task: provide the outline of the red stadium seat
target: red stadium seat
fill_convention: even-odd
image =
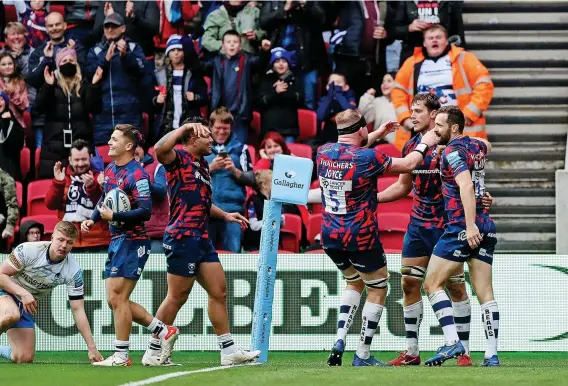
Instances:
[[[310,110],[303,109],[299,109],[298,112],[299,128],[300,134],[298,140],[304,140],[309,139],[315,137],[317,132],[317,115],[314,111]]]
[[[155,150],[153,146],[149,148],[147,152],[153,157],[155,156]]]
[[[410,214],[412,207],[413,199],[411,196],[407,196],[397,201],[387,203],[383,203],[379,204],[378,209],[378,213],[395,213]]]
[[[258,155],[256,149],[253,145],[249,144],[248,143],[247,148],[248,150],[251,158],[252,164],[255,165],[258,159]]]
[[[18,205],[19,208],[21,208],[23,204],[23,186],[21,182],[16,182],[16,193]]]
[[[380,239],[384,249],[388,249],[399,253],[402,249],[403,241],[410,218],[409,214],[405,213],[378,213],[377,217],[379,225],[379,231]]]
[[[41,152],[41,148],[36,148],[35,153],[34,165],[35,171],[35,179],[39,178],[38,177],[39,169],[39,165]]]
[[[235,253],[230,251],[217,249],[216,252],[219,254],[233,254]]]
[[[322,249],[318,249],[316,250],[306,251],[305,254],[325,254],[325,251]]]
[[[13,5],[4,5],[5,20],[6,24],[10,22],[17,22],[18,20],[18,14],[15,6]]]
[[[296,143],[289,143],[287,145],[292,154],[293,155],[299,157],[306,158],[311,160],[312,158],[312,149],[309,145]]]
[[[281,227],[281,233],[280,242],[284,250],[288,250],[294,253],[298,253],[302,236],[302,221],[300,216],[291,214],[285,214],[285,223],[283,227]]]
[[[210,77],[204,76],[204,80],[207,86],[207,90],[209,95],[211,94],[211,85],[212,81]]]
[[[313,214],[317,214],[322,212],[323,211],[323,207],[321,203],[312,203],[311,206],[311,213]],[[310,187],[310,189],[319,189],[320,187],[319,179],[317,179],[313,181]]]
[[[147,113],[142,113],[142,123],[141,132],[143,135],[145,140],[148,136],[149,130],[149,117]]]
[[[29,216],[22,218],[21,223],[28,221],[36,221],[44,225],[44,231],[45,231],[44,235],[43,240],[46,241],[50,240],[55,226],[59,221],[58,217],[56,215],[44,214]]]
[[[33,181],[29,183],[27,190],[27,212],[28,216],[43,215],[57,215],[57,211],[48,209],[45,205],[44,199],[48,190],[52,183],[52,179],[45,179],[43,180]]]
[[[394,145],[390,144],[386,143],[388,144],[381,144],[376,147],[376,149],[389,156],[390,157],[394,157],[399,158],[402,156],[401,151],[398,150]]]
[[[261,128],[261,114],[258,112],[257,111],[253,111],[252,120],[250,124],[250,128],[254,130],[257,134],[260,134]]]
[[[383,175],[385,176],[380,176],[378,179],[378,188],[379,192],[383,191],[393,184],[397,182],[399,178],[398,176],[392,175]]]
[[[25,180],[30,170],[31,166],[31,153],[29,148],[27,147],[23,147],[20,153],[20,160],[21,180],[23,181]]]
[[[97,151],[99,156],[101,156],[105,165],[113,161],[113,159],[108,155],[109,149],[109,145],[99,145],[101,146],[96,146]]]
[[[313,244],[316,236],[320,233],[321,233],[321,213],[317,213],[319,214],[314,214],[310,215],[308,222],[307,231],[307,237],[309,244]]]

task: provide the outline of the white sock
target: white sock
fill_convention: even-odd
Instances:
[[[346,336],[352,323],[360,303],[361,293],[354,290],[344,290],[341,297],[340,303],[336,337],[335,341],[342,339],[346,343]]]
[[[160,355],[161,351],[161,339],[151,338],[149,342],[148,350],[151,356],[156,356]]]
[[[357,356],[362,359],[368,359],[370,356],[370,347],[375,333],[384,307],[381,305],[366,301],[362,313],[362,327],[360,337],[360,341],[357,348],[356,353]]]
[[[454,321],[452,305],[448,296],[443,290],[440,290],[429,297],[430,303],[443,330],[446,345],[454,345],[459,339]]]
[[[411,305],[407,306],[403,308],[404,319],[406,334],[407,350],[407,354],[415,356],[419,355],[419,349],[418,342],[419,330],[420,326],[423,316],[423,303],[421,299],[420,301]]]
[[[126,360],[128,359],[129,349],[129,341],[124,341],[116,340],[114,341],[115,349],[115,355],[116,355],[121,358],[121,359]]]
[[[467,354],[469,354],[469,339],[470,333],[471,311],[471,307],[470,300],[466,299],[465,301],[457,302],[452,302],[452,304],[454,315],[454,319],[457,331],[458,336]]]
[[[497,355],[498,338],[499,328],[499,311],[497,303],[494,299],[481,305],[482,323],[484,327],[487,341],[487,348],[485,352],[485,358],[490,358],[494,355]]]
[[[168,332],[167,325],[166,325],[161,321],[156,318],[153,318],[152,322],[147,326],[147,330],[151,332],[153,334],[158,335],[160,339],[162,339],[166,336]]]
[[[227,355],[229,355],[237,351],[237,348],[234,342],[230,333],[228,333],[218,336],[218,341],[222,354]]]

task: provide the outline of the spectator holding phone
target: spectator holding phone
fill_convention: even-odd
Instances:
[[[259,89],[258,105],[261,109],[261,136],[263,137],[267,132],[274,131],[279,133],[285,138],[286,142],[294,142],[299,135],[298,109],[302,107],[304,102],[304,91],[302,83],[291,70],[291,54],[286,50],[280,47],[275,47],[271,52],[270,64],[271,68],[264,76],[261,81]]]
[[[211,134],[214,142],[212,146],[212,154],[205,157],[209,164],[213,194],[213,204],[223,210],[230,212],[237,212],[244,215],[245,209],[246,192],[243,184],[254,185],[254,176],[250,182],[243,181],[243,176],[252,170],[251,158],[246,145],[242,144],[232,133],[233,117],[227,108],[222,107],[214,110],[210,117]],[[221,219],[211,218],[209,222],[209,236],[213,244],[217,247],[217,240],[221,245],[221,249],[239,253],[241,249],[242,230],[239,223],[227,222]]]
[[[92,144],[93,132],[89,115],[100,112],[102,104],[102,95],[99,83],[103,75],[103,70],[98,68],[91,82],[84,79],[77,58],[76,51],[72,48],[65,48],[58,51],[55,59],[57,71],[53,74],[47,66],[44,70],[44,83],[37,96],[35,107],[38,112],[45,114],[45,122],[39,167],[39,178],[49,178],[53,176],[53,168],[56,162],[61,161],[66,162],[74,141],[80,138]]]

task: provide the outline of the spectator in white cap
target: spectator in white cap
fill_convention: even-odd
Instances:
[[[155,131],[155,138],[160,138],[167,133],[178,128],[183,121],[190,117],[200,116],[200,108],[208,104],[207,86],[199,67],[190,63],[197,63],[196,58],[188,58],[187,55],[195,55],[193,51],[184,50],[184,38],[179,35],[173,35],[168,39],[165,52],[166,58],[163,66],[155,70],[155,79],[157,94],[153,100],[157,115]]]

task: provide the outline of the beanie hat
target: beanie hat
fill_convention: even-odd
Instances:
[[[270,66],[271,66],[275,63],[274,62],[280,59],[283,59],[287,61],[290,66],[291,64],[291,53],[288,51],[280,47],[276,47],[271,50]]]
[[[4,91],[0,90],[0,97],[4,100],[5,104],[5,110],[8,109],[9,105],[9,97]]]
[[[67,56],[71,56],[75,58],[75,60],[77,59],[77,55],[75,50],[76,49],[67,47],[57,51],[56,58],[55,57],[56,66],[59,67],[60,63],[63,59],[63,58]]]
[[[169,53],[172,49],[178,49],[182,50],[183,49],[182,42],[181,43],[182,36],[174,34],[175,35],[172,35],[168,38],[165,53],[167,57]]]

